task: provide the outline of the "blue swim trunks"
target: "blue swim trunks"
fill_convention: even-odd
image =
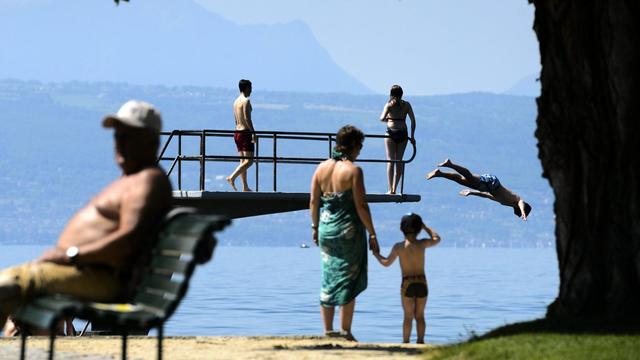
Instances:
[[[479,176],[479,180],[477,186],[477,190],[484,192],[490,192],[496,190],[501,185],[499,179],[494,175],[488,174],[484,174]]]

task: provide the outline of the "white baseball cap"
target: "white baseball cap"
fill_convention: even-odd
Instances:
[[[118,122],[128,126],[139,128],[147,128],[156,132],[156,133],[160,133],[162,128],[162,121],[160,113],[151,104],[141,101],[135,100],[131,100],[122,105],[116,114],[107,115],[102,121],[102,125],[107,128],[114,127],[117,121]]]

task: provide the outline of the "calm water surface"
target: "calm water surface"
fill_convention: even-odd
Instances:
[[[322,333],[318,302],[320,278],[319,250],[314,247],[308,249],[285,247],[219,247],[212,262],[197,269],[188,295],[165,329],[168,335],[310,335]],[[427,250],[426,272],[430,288],[426,313],[428,342],[443,343],[464,340],[473,332],[480,333],[510,322],[534,319],[544,315],[546,306],[557,296],[558,274],[555,251],[551,249],[467,249],[439,247]],[[352,332],[361,342],[400,342],[402,315],[399,293],[400,270],[397,262],[385,269],[371,256],[369,262],[369,287],[357,300]],[[41,246],[29,246],[3,245],[0,254],[0,267],[2,268],[34,258],[45,249]],[[386,255],[389,249],[383,249],[382,253]],[[336,317],[336,328],[340,324]],[[415,330],[411,341],[415,341]]]

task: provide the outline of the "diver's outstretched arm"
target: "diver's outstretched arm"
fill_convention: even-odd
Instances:
[[[486,198],[494,201],[498,201],[494,196],[487,192],[483,192],[475,190],[467,189],[463,189],[458,193],[462,196],[467,196],[471,195]]]

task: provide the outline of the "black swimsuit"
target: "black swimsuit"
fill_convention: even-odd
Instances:
[[[400,144],[404,142],[408,141],[409,138],[406,126],[402,129],[394,129],[387,127],[386,133],[388,137],[396,143],[396,144]],[[406,122],[406,113],[404,118],[388,118],[385,120],[399,121]],[[402,105],[404,104],[404,100],[400,100]]]
[[[409,139],[407,129],[392,129],[388,127],[387,126],[386,134],[397,144],[405,142]],[[393,120],[395,119],[390,119]]]

